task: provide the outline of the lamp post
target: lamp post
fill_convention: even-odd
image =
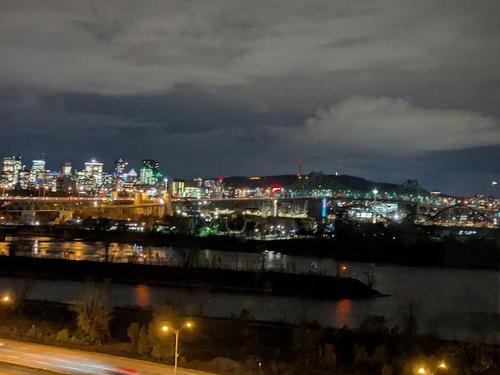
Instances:
[[[174,375],[178,374],[177,373],[178,359],[179,334],[180,332],[183,328],[187,328],[189,329],[193,327],[193,323],[189,321],[186,321],[181,328],[177,329],[175,329],[164,323],[161,327],[161,331],[164,333],[173,332],[175,336],[174,361]]]
[[[429,367],[424,364],[421,364],[414,368],[413,373],[416,375],[433,375],[437,373],[439,374],[442,373],[446,373],[449,368],[448,364],[443,360],[442,360],[435,364],[433,369]]]
[[[10,292],[6,292],[0,296],[0,304],[4,306],[6,306],[6,308],[13,305],[14,301],[14,299]]]
[[[372,191],[373,195],[373,206],[372,219],[372,223],[375,224],[376,222],[376,213],[375,208],[378,191],[375,187]]]

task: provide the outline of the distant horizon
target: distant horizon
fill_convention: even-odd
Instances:
[[[64,163],[69,162],[74,170],[82,170],[85,163],[93,160],[103,163],[103,168],[105,172],[109,173],[113,172],[114,162],[120,158],[128,163],[127,172],[133,169],[138,173],[142,160],[155,159],[150,157],[140,158],[139,161],[131,162],[127,158],[123,156],[112,158],[113,162],[107,162],[98,157],[91,157],[78,162],[70,160],[65,160],[58,163],[49,161],[46,152],[44,159],[39,158],[29,159],[18,153],[19,154],[0,155],[1,158],[14,156],[21,157],[22,163],[26,168],[30,169],[32,161],[37,160],[43,160],[46,162],[46,169],[55,172],[61,172]],[[413,176],[396,180],[385,179],[381,176],[377,178],[371,178],[363,175],[343,172],[341,167],[338,175],[360,178],[374,184],[389,184],[400,185],[409,180],[417,180],[422,187],[429,191],[439,191],[444,194],[455,196],[473,196],[478,195],[491,196],[496,198],[500,198],[500,187],[491,185],[494,180],[490,180],[490,192],[484,192],[460,193],[445,189],[440,189],[436,186],[431,186],[424,184],[420,178]],[[160,161],[160,170],[166,173],[167,177],[179,179],[193,179],[197,178],[210,179],[215,179],[220,177],[227,178],[232,178],[237,177],[248,178],[256,176],[260,177],[287,176],[298,175],[298,170],[294,171],[284,171],[273,173],[245,173],[225,174],[221,173],[209,174],[194,174],[190,175],[184,174],[170,174]],[[309,175],[310,173],[319,172],[333,177],[339,171],[327,171],[316,169],[306,170],[302,164],[302,175]],[[51,168],[54,164],[59,164],[58,169]]]

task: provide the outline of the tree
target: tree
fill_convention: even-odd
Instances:
[[[332,344],[326,344],[324,347],[323,358],[323,362],[327,368],[333,368],[336,366],[336,362],[337,358],[336,357],[335,346]]]
[[[142,326],[137,323],[132,323],[127,330],[128,335],[137,353],[142,356],[151,356],[158,359],[167,359],[174,357],[174,337],[171,330],[168,332],[164,332],[160,329],[164,324],[173,329],[180,329],[179,325],[181,321],[178,312],[172,306],[166,305],[156,309],[150,322],[147,326]]]
[[[151,356],[158,359],[164,359],[174,357],[174,337],[170,331],[166,333],[161,331],[161,326],[165,324],[175,330],[180,328],[181,322],[178,311],[170,305],[164,305],[157,308],[153,314],[153,318],[148,327],[148,334],[152,350],[151,351]]]
[[[417,316],[416,307],[412,301],[403,312],[403,334],[409,337],[413,337],[417,334],[418,330],[418,320]]]
[[[354,359],[354,365],[355,367],[359,367],[367,364],[368,360],[368,355],[365,347],[355,344],[354,343],[354,348],[353,346],[355,356]]]
[[[393,373],[393,369],[391,365],[385,364],[384,364],[382,368],[382,375],[392,375]]]
[[[112,315],[112,310],[107,301],[107,296],[101,288],[94,286],[84,293],[80,300],[75,303],[72,309],[77,313],[77,325],[87,340],[93,344],[101,344],[110,337],[109,329],[109,325]]]
[[[150,340],[146,327],[141,327],[139,333],[136,350],[139,355],[144,356],[149,356],[151,353],[151,347]]]
[[[129,326],[127,330],[127,334],[131,342],[133,347],[137,350],[138,343],[139,339],[141,326],[137,323],[134,322]]]
[[[315,327],[305,326],[301,326],[294,329],[293,336],[293,348],[295,352],[299,355],[302,361],[306,364],[317,359],[319,355],[320,349],[320,342],[323,336],[323,332],[319,329]]]

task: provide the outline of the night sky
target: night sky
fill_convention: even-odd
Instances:
[[[133,164],[144,158],[158,159],[168,175],[181,177],[296,173],[296,160],[302,159],[304,171],[339,172],[397,184],[416,177],[425,187],[455,193],[495,193],[490,181],[500,179],[500,0],[418,0],[322,1],[300,0],[272,1],[101,1],[44,1],[4,0],[0,2],[0,155],[21,154],[27,163],[45,153],[49,168],[58,169],[66,159],[79,168],[85,160],[94,157],[110,165],[116,157],[125,157]]]

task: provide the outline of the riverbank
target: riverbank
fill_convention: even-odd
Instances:
[[[100,262],[9,256],[0,256],[0,274],[5,277],[39,278],[53,280],[58,280],[62,279],[84,281],[90,279],[97,281],[105,281],[116,284],[146,284],[152,286],[172,287],[188,289],[200,289],[213,292],[240,293],[248,294],[289,296],[320,299],[354,299],[379,297],[383,295],[369,286],[356,279],[348,277],[335,277],[313,274],[297,274],[263,271],[241,271],[225,269],[163,266],[141,264]]]
[[[177,234],[118,232],[99,230],[86,230],[76,227],[68,227],[62,226],[21,226],[1,229],[3,240],[8,236],[26,237],[45,236],[58,240],[77,240],[89,242],[98,241],[106,243],[130,243],[157,246],[169,246],[181,248],[207,249],[253,253],[260,253],[267,249],[289,255],[302,255],[321,258],[332,258],[343,261],[352,261],[373,262],[422,267],[432,266],[452,268],[496,270],[500,270],[500,232],[496,230],[489,230],[487,238],[467,238],[460,240],[451,236],[435,239],[435,228],[414,226],[389,228],[379,225],[365,225],[359,228],[340,228],[334,238],[312,237],[272,240],[251,239],[233,236],[211,236],[205,237]]]

